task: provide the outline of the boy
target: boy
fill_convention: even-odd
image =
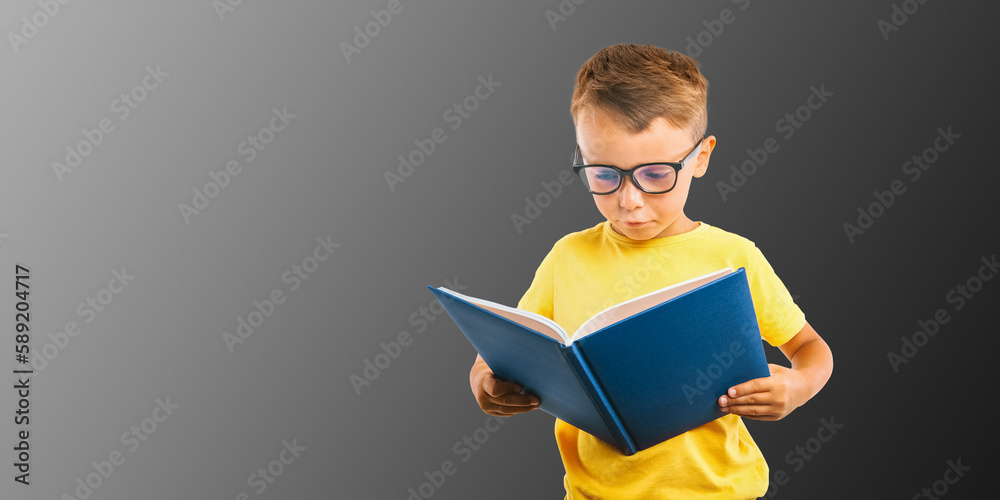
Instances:
[[[791,360],[791,368],[770,364],[770,376],[734,386],[717,400],[725,416],[628,457],[616,448],[556,418],[555,436],[565,468],[564,485],[567,499],[747,499],[764,495],[768,485],[768,466],[741,419],[779,420],[814,396],[830,377],[833,365],[831,351],[806,319],[766,260],[750,240],[687,217],[683,210],[693,177],[704,176],[717,139],[707,136],[707,82],[691,58],[650,45],[620,44],[604,48],[587,61],[578,73],[571,106],[578,148],[574,167],[606,221],[560,238],[546,256],[517,307],[547,316],[572,333],[589,317],[615,303],[726,267],[745,267],[762,337]],[[486,414],[506,416],[538,409],[539,398],[523,393],[516,381],[501,381],[479,356],[470,373],[470,384],[478,402]]]

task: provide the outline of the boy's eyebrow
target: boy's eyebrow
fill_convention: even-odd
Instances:
[[[624,170],[629,170],[619,166],[617,163],[593,160],[591,161],[586,161],[582,150],[577,143],[577,148],[579,152],[580,164],[599,164],[615,166],[623,169]],[[649,162],[643,162],[635,165],[632,168],[641,164],[665,162],[674,163],[680,163],[689,151],[687,151],[679,154],[685,156],[674,160],[656,160]],[[696,148],[700,145],[701,141],[693,147]]]

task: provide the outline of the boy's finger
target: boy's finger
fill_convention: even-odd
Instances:
[[[484,383],[484,390],[491,396],[495,397],[513,393],[514,394],[520,393],[521,389],[520,385],[514,382],[500,380],[494,376],[490,376]]]
[[[535,410],[537,406],[494,406],[491,410],[486,413],[497,416],[510,416]]]
[[[512,415],[532,411],[539,408],[539,404],[524,404],[524,402],[512,402],[504,401],[494,405],[493,404],[492,410],[497,413],[503,415]]]
[[[769,389],[769,382],[767,378],[757,378],[729,388],[726,395],[730,398],[735,398],[749,394],[761,392],[767,392]]]
[[[729,406],[752,405],[769,405],[774,402],[770,393],[765,392],[763,393],[752,393],[734,398],[727,395],[719,398],[719,405],[724,407]]]
[[[758,420],[776,420],[776,416],[771,413],[771,409],[769,406],[757,405],[734,405],[732,406],[727,406],[722,408],[722,411],[738,415],[742,417]]]
[[[538,405],[540,401],[538,397],[534,395],[508,394],[495,398],[494,400],[498,405],[521,407]]]

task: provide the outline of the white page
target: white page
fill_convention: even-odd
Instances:
[[[550,319],[536,313],[507,306],[490,301],[469,296],[453,291],[444,287],[437,287],[439,289],[490,311],[514,322],[552,338],[567,346],[571,341],[568,335],[562,327]]]
[[[723,276],[734,272],[729,266],[718,271],[665,287],[612,306],[596,314],[581,325],[572,337],[572,341],[576,340],[607,326],[636,314]]]

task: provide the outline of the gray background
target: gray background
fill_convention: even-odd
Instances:
[[[928,0],[885,40],[877,24],[904,2],[584,2],[553,26],[546,17],[560,2],[409,1],[350,62],[341,51],[387,2],[244,2],[220,18],[210,2],[71,1],[50,18],[34,0],[3,2],[2,153],[0,244],[3,282],[0,404],[2,464],[14,459],[14,374],[14,265],[30,266],[32,350],[53,349],[67,321],[81,328],[31,380],[31,486],[15,484],[13,466],[4,466],[0,497],[36,499],[70,496],[116,449],[125,458],[90,496],[113,499],[310,499],[404,499],[447,459],[458,467],[432,498],[562,498],[563,470],[553,436],[553,417],[540,411],[511,418],[470,456],[457,454],[455,444],[486,425],[469,388],[468,371],[477,353],[445,314],[422,331],[409,319],[433,300],[426,286],[458,281],[467,293],[515,306],[543,256],[558,238],[601,221],[591,197],[571,183],[520,232],[512,222],[570,163],[575,135],[568,109],[576,71],[596,50],[614,43],[646,43],[695,54],[709,82],[709,132],[719,138],[708,174],[694,184],[685,213],[756,241],[836,357],[833,378],[818,396],[780,422],[747,422],[773,473],[783,469],[790,479],[771,496],[783,498],[910,497],[943,478],[949,459],[972,467],[947,494],[963,499],[993,483],[988,381],[995,374],[997,282],[990,281],[959,311],[946,297],[998,251],[994,56],[997,6],[981,2]],[[941,307],[952,319],[896,373],[886,357]],[[725,201],[715,186],[770,136],[781,148]],[[908,189],[852,244],[842,228],[898,178]],[[232,354],[223,338],[276,288],[287,298]],[[390,188],[384,176],[439,126],[448,137],[405,181]],[[116,127],[61,182],[52,167],[105,117]],[[961,137],[916,181],[900,169],[950,125]],[[187,224],[178,209],[233,160],[243,169]],[[358,395],[350,380],[404,330],[413,341]],[[454,131],[443,114],[490,74],[501,85]],[[273,107],[296,116],[250,163],[238,145],[270,122]],[[123,269],[135,278],[89,324],[77,308]],[[834,94],[787,140],[774,123],[806,102],[811,85]],[[295,290],[281,279],[326,237],[341,246]],[[156,65],[168,74],[125,119],[112,106]],[[178,406],[134,452],[120,438],[157,412],[157,397]],[[786,455],[816,436],[823,417],[845,426],[807,461],[788,461]],[[705,47],[685,48],[726,8],[736,17]],[[9,38],[22,32],[24,18],[47,21],[16,51]],[[252,475],[269,464],[281,472],[258,494]],[[275,465],[285,440],[306,448],[290,464]]]

